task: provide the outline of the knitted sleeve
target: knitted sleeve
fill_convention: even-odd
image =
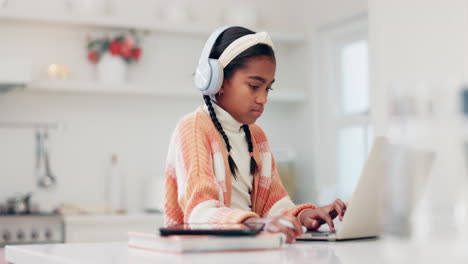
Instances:
[[[297,216],[302,210],[307,209],[315,209],[316,205],[308,204],[295,205],[290,198],[287,192],[284,188],[281,182],[276,166],[276,162],[272,154],[271,156],[272,162],[271,176],[271,180],[270,191],[265,204],[264,210],[261,214],[267,217],[279,215],[281,214],[286,215]]]
[[[168,159],[166,173],[166,194],[165,209],[166,219],[165,224],[178,223],[182,222],[189,223],[239,223],[250,217],[258,217],[258,215],[252,212],[228,208],[224,203],[223,188],[216,179],[213,164],[213,152],[210,143],[210,139],[207,133],[207,126],[198,113],[190,118],[180,121],[177,127],[171,145],[169,153],[172,153],[174,159]]]

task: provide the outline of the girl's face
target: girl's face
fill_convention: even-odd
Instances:
[[[220,94],[216,96],[217,104],[232,115],[238,122],[249,125],[254,123],[262,114],[267,101],[268,93],[275,79],[276,63],[271,57],[262,55],[249,59],[244,67],[235,70],[230,79],[225,79],[220,90]]]

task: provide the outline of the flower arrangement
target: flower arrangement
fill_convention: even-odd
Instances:
[[[108,50],[112,56],[119,56],[128,64],[138,61],[141,56],[142,50],[139,42],[139,38],[135,31],[131,30],[130,32],[122,33],[112,38],[110,38],[107,36],[100,38],[92,39],[88,39],[87,50],[88,54],[87,55],[88,60],[93,63],[97,63],[100,59]]]

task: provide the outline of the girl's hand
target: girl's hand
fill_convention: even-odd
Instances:
[[[322,224],[327,223],[329,226],[331,231],[333,232],[335,231],[333,222],[332,220],[338,215],[341,222],[346,211],[346,206],[344,202],[337,198],[332,204],[325,206],[321,208],[311,209],[307,209],[300,213],[298,217],[301,224],[310,229],[317,230]]]
[[[330,231],[335,232],[334,225],[332,219],[328,213],[324,210],[321,208],[317,208],[315,209],[307,209],[301,212],[298,216],[299,221],[303,225],[308,229],[316,230],[317,229],[324,223],[328,224],[330,228]]]
[[[281,215],[276,217],[268,218],[250,218],[246,219],[243,223],[265,223],[264,231],[272,233],[283,233],[286,237],[286,243],[294,243],[296,240],[296,236],[299,236],[303,234],[302,227],[297,218],[293,216]],[[291,224],[294,228],[289,227]],[[290,224],[284,223],[289,222]]]
[[[267,232],[276,233],[280,232],[286,235],[286,242],[289,243],[294,243],[296,240],[296,236],[299,236],[303,234],[302,227],[300,223],[297,218],[293,216],[281,215],[277,216],[270,219],[266,223],[265,229]],[[290,223],[295,227],[293,228],[292,228],[284,224],[284,220]]]
[[[331,204],[323,207],[321,208],[326,211],[330,216],[333,220],[336,216],[339,216],[339,220],[342,221],[347,208],[345,203],[342,200],[338,199]]]

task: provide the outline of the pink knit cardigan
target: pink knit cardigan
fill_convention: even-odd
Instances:
[[[180,223],[239,223],[250,217],[267,217],[281,214],[297,216],[302,210],[316,207],[311,204],[294,205],[282,185],[276,168],[276,164],[264,132],[258,125],[250,125],[254,150],[254,157],[257,162],[258,169],[253,178],[253,189],[251,193],[251,211],[230,208],[232,191],[231,186],[232,176],[229,169],[225,144],[220,134],[215,127],[211,119],[201,108],[184,117],[177,125],[170,144],[167,160],[165,175],[165,225]]]

